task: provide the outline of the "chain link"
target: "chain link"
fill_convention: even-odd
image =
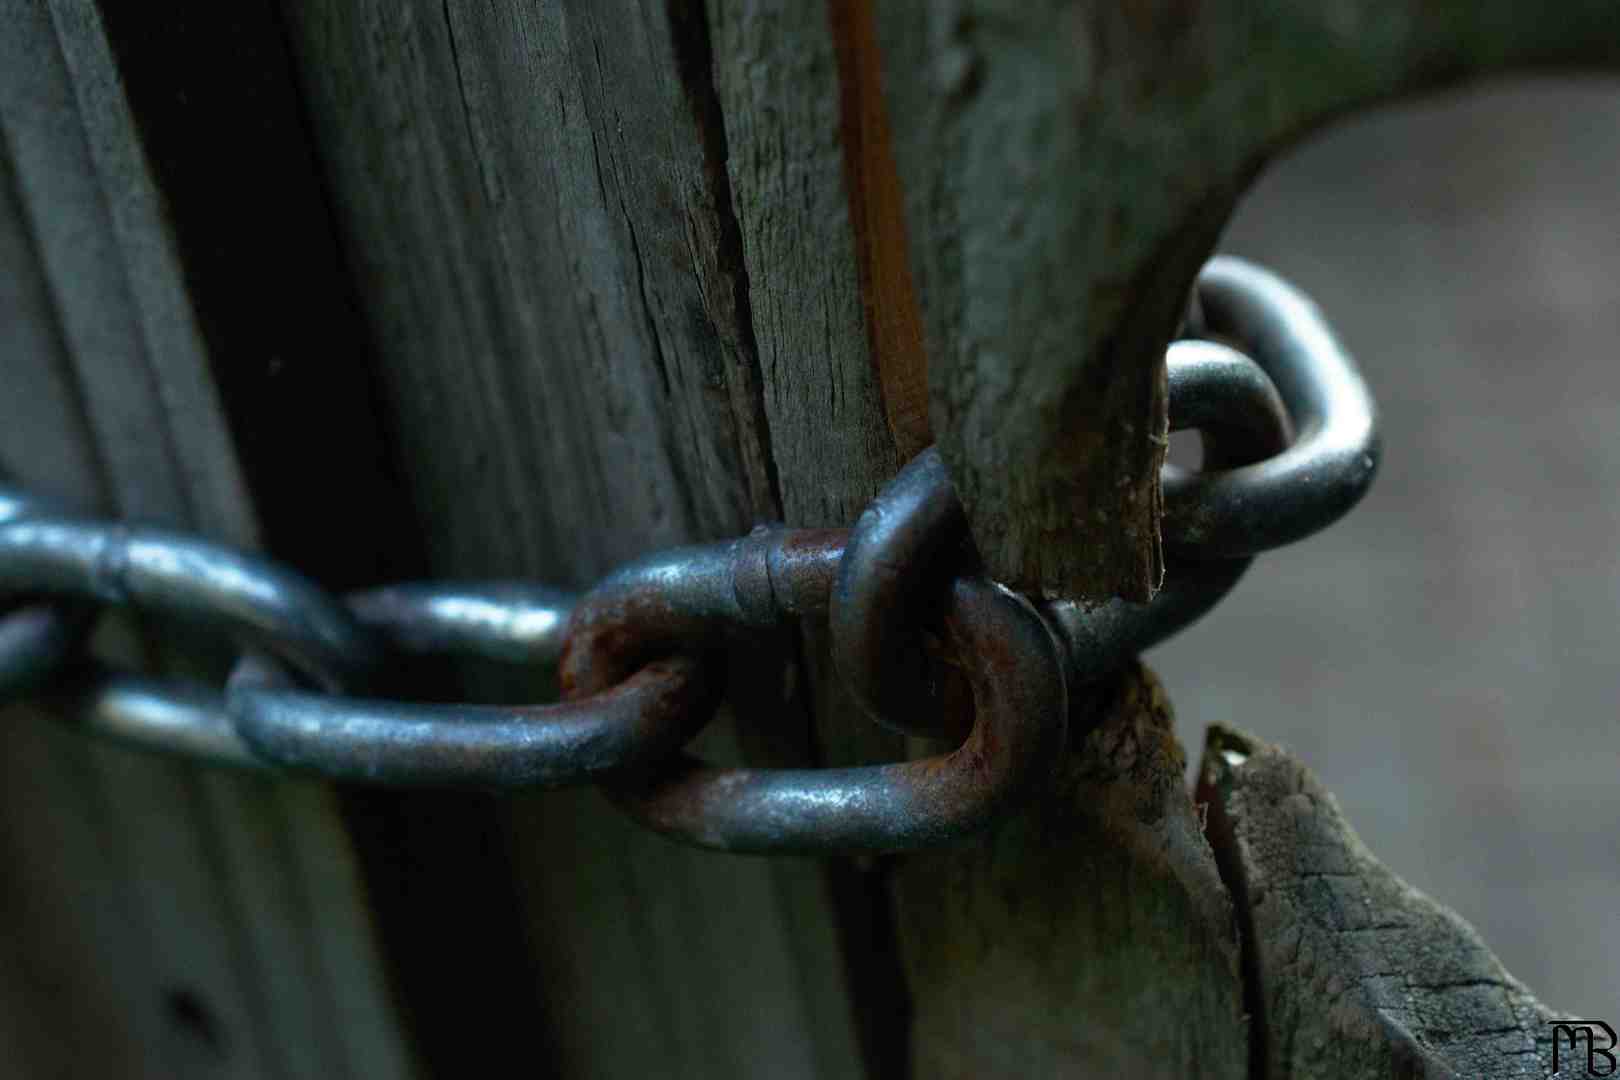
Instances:
[[[872,503],[857,522],[841,566],[830,614],[834,660],[849,687],[871,716],[884,725],[909,734],[937,737],[950,731],[954,717],[942,707],[940,667],[925,647],[920,630],[936,621],[926,604],[972,557],[967,521],[938,452],[931,448],[914,459]],[[1205,458],[1228,468],[1263,460],[1288,445],[1288,413],[1262,367],[1237,351],[1213,342],[1177,341],[1166,356],[1172,428],[1200,427],[1205,440]],[[1097,642],[1121,646],[1102,653],[1093,647],[1066,650],[1067,676],[1072,685],[1099,677],[1202,615],[1239,579],[1250,560],[1208,566],[1183,558],[1167,590],[1153,604],[1109,606],[1101,616],[1114,624]],[[1083,608],[1048,605],[1053,615]],[[1091,627],[1082,617],[1079,635]],[[1070,645],[1083,639],[1066,634]]]
[[[1203,470],[1165,469],[1167,582],[1150,604],[1028,601],[983,577],[945,468],[932,450],[913,461],[879,494],[853,530],[759,527],[744,538],[656,553],[614,572],[583,595],[522,583],[423,583],[388,586],[337,598],[302,575],[258,556],[178,533],[77,517],[28,494],[0,488],[0,702],[34,696],[69,723],[92,734],[218,764],[378,784],[499,789],[597,783],[635,820],[684,841],[728,850],[774,852],[894,850],[944,844],[981,828],[1038,786],[1064,747],[1068,694],[1199,618],[1235,585],[1257,552],[1304,537],[1345,513],[1364,494],[1378,462],[1374,409],[1366,386],[1309,301],[1273,275],[1236,259],[1214,259],[1198,278],[1193,333],[1212,340],[1175,342],[1167,356],[1172,424],[1199,429],[1206,441]],[[680,751],[722,700],[724,658],[738,641],[802,617],[827,617],[836,668],[872,717],[902,730],[961,742],[955,750],[917,761],[836,769],[716,768]],[[109,606],[201,623],[230,635],[244,650],[224,689],[118,671],[86,657],[95,612]],[[514,664],[557,664],[564,700],[550,705],[434,704],[385,700],[391,658],[419,654],[477,656]],[[971,717],[947,706],[945,670],[958,672],[972,701]]]

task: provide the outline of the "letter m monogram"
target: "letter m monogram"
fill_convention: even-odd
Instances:
[[[1615,1075],[1619,1064],[1614,1052],[1617,1040],[1616,1032],[1607,1022],[1595,1020],[1564,1019],[1547,1021],[1552,1028],[1552,1065],[1554,1077],[1563,1077],[1560,1053],[1560,1040],[1567,1040],[1569,1064],[1573,1069],[1580,1042],[1585,1041],[1585,1070],[1580,1073],[1570,1072],[1569,1076],[1608,1077]],[[1598,1045],[1599,1032],[1606,1042],[1603,1046]]]

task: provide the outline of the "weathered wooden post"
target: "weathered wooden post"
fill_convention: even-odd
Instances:
[[[985,559],[1001,579],[1064,596],[1147,598],[1160,584],[1159,473],[1167,443],[1160,354],[1176,327],[1188,288],[1240,193],[1272,152],[1343,111],[1515,66],[1612,66],[1620,49],[1620,25],[1598,5],[1569,5],[1555,19],[1522,21],[1514,5],[1418,6],[1365,3],[1111,7],[1077,4],[917,3],[881,6],[888,93],[925,321],[933,422]],[[1368,855],[1300,766],[1241,735],[1212,735],[1196,802],[1180,789],[1183,760],[1151,676],[1139,672],[1095,702],[1092,729],[1049,801],[975,853],[914,859],[900,874],[900,924],[910,929],[919,1061],[942,1075],[1100,1074],[1230,1076],[1546,1075],[1551,1049],[1545,1014],[1456,919],[1404,887]]]
[[[27,482],[85,502],[267,548],[336,587],[419,574],[582,583],[647,550],[743,533],[760,521],[846,526],[905,461],[937,437],[990,570],[1019,588],[1086,599],[1145,598],[1158,588],[1164,349],[1231,205],[1269,153],[1337,112],[1477,74],[1531,64],[1614,64],[1620,33],[1607,3],[1572,3],[1553,20],[1513,3],[1109,5],[953,2],[293,0],[245,9],[191,0],[145,9],[90,0],[0,0],[0,262],[5,342],[0,458]],[[77,743],[18,709],[5,730],[0,836],[12,872],[0,879],[0,1058],[27,1075],[448,1076],[526,1061],[535,1074],[626,1076],[1544,1076],[1546,1014],[1461,924],[1384,872],[1297,763],[1242,733],[1215,734],[1194,796],[1154,678],[1135,667],[1074,701],[1075,734],[1053,787],[966,849],[895,859],[748,859],[688,850],[632,826],[591,790],[510,798],[364,793],[246,779]],[[761,764],[842,764],[902,757],[907,747],[857,714],[830,665],[824,627],[812,624],[761,647],[704,750]],[[546,683],[464,673],[480,693],[540,694]],[[108,1037],[78,1038],[89,1014]]]

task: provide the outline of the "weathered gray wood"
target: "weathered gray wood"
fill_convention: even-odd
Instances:
[[[1236,196],[1271,153],[1343,111],[1490,72],[1542,64],[1614,66],[1620,59],[1620,24],[1607,0],[1560,4],[1555,17],[1511,0],[1413,5],[1398,0],[1177,4],[1123,7],[1062,1],[911,0],[881,5],[880,21],[898,162],[907,193],[913,260],[927,325],[934,426],[992,573],[1018,586],[1092,598],[1147,596],[1159,584],[1158,473],[1164,448],[1164,398],[1159,364],[1193,275],[1208,254]]]
[[[782,5],[710,4],[711,35],[688,9],[479,8],[417,4],[319,8],[289,1],[284,8],[345,242],[385,364],[380,376],[440,572],[586,577],[645,548],[694,536],[732,534],[763,514],[822,522],[853,513],[896,461],[859,284],[861,228],[849,218],[849,163],[831,154],[838,42],[814,13]],[[1139,676],[1065,768],[1066,782],[1034,810],[967,853],[906,860],[899,869],[900,917],[916,999],[918,1071],[1019,1074],[1046,1067],[1221,1076],[1247,1075],[1235,927],[1158,702]],[[805,893],[797,869],[750,870],[671,849],[600,813],[590,794],[539,796],[515,809],[509,825],[534,920],[530,937],[554,1007],[544,1033],[564,1070],[658,1071],[837,1071],[851,1062],[836,977],[810,964],[804,927],[783,897]],[[924,289],[940,288],[936,265],[977,254],[949,229],[918,237]],[[960,302],[991,320],[1047,294],[1016,286]],[[1153,427],[1157,386],[1094,406]],[[1189,280],[1223,215],[1213,211],[1172,260]],[[949,55],[939,74],[965,92],[977,88],[974,58]],[[837,743],[837,727],[821,726],[822,756],[860,761],[871,748]],[[771,1046],[734,1021],[767,1007]],[[1120,525],[1110,517],[1077,531],[1064,510],[1063,533],[1091,539]],[[813,746],[795,706],[781,745]],[[1063,292],[1065,267],[1045,263],[1042,288]],[[817,904],[809,939],[833,940]],[[721,906],[731,915],[720,933],[704,914]],[[815,988],[784,997],[797,976]]]
[[[1190,1077],[1239,1080],[1250,1075],[1237,931],[1232,904],[1183,781],[1185,759],[1173,733],[1170,708],[1152,674],[1139,666],[1077,705],[1074,719],[1083,725],[1052,786],[1038,802],[963,851],[907,857],[895,871],[897,914],[916,1013],[913,1041],[916,1077],[1007,1078],[1073,1076]]]
[[[1271,151],[1345,108],[1503,68],[1546,62],[1612,65],[1620,48],[1620,29],[1607,5],[1574,5],[1548,19],[1511,5],[1247,5],[1124,11],[1095,5],[968,3],[886,4],[880,17],[901,172],[907,182],[913,259],[929,331],[933,418],[992,572],[1026,586],[1088,596],[1145,595],[1157,583],[1157,470],[1163,441],[1157,360],[1179,313],[1181,297],[1242,187]],[[964,869],[956,884],[980,899],[933,941],[947,946],[1016,922],[1002,913],[1043,863],[1013,842]],[[1468,1010],[1441,994],[1430,1003],[1448,1019],[1458,1075],[1478,1075],[1497,1037],[1524,1038],[1537,1017]],[[1477,987],[1509,986],[1493,959],[1432,912],[1404,958],[1391,953],[1382,969],[1423,987],[1415,943],[1464,954]],[[1009,1031],[1042,1047],[1053,986],[1035,978],[1043,950],[1027,949],[1003,988],[1022,1005],[1004,1007]],[[1380,1036],[1364,1040],[1366,1075],[1406,1075],[1414,1056],[1397,1051],[1387,1010],[1392,980],[1356,999],[1357,1014]],[[1306,984],[1275,989],[1298,1012],[1269,1023],[1293,1054],[1297,1035],[1318,1046],[1334,1027],[1333,1001]],[[979,1009],[969,964],[922,970],[918,1045],[928,1045],[949,1023],[925,1027],[928,1000],[961,993]],[[940,1061],[967,1060],[963,1072],[1013,1073],[1030,1064],[960,1038],[941,1049]],[[1124,1068],[1095,1047],[1083,1044],[1042,1060],[1079,1072]],[[1354,981],[1369,957],[1337,952],[1313,974]],[[1105,881],[1088,899],[1095,911],[1129,910],[1131,894]],[[1116,942],[1077,951],[1076,966],[1151,945]],[[933,913],[920,901],[902,910],[901,925]],[[1385,890],[1394,918],[1413,915]],[[1107,1016],[1112,998],[1084,1003]],[[1332,1065],[1297,1075],[1340,1075]],[[1037,1018],[1025,1030],[1013,1027],[1020,1014]],[[1276,857],[1311,857],[1278,845]]]
[[[500,569],[560,580],[585,580],[647,548],[733,531],[776,510],[761,433],[759,376],[735,309],[737,267],[717,261],[723,212],[698,123],[704,103],[687,99],[672,25],[664,13],[549,5],[370,4],[330,5],[288,1],[283,8],[315,138],[382,361],[379,373],[407,467],[417,476],[433,555],[467,573]]]
[[[710,0],[716,92],[725,127],[725,160],[735,204],[762,377],[769,390],[764,399],[786,521],[802,525],[851,525],[874,493],[901,465],[886,420],[866,330],[856,244],[845,186],[838,63],[826,7],[783,0]]]
[[[910,284],[895,265],[864,5],[718,0],[685,4],[281,0],[296,74],[373,345],[384,416],[437,573],[585,581],[625,557],[687,539],[734,534],[767,517],[809,524],[847,523],[925,434],[907,396],[922,366],[907,326]],[[1155,682],[1138,668],[1075,706],[1081,729],[1051,791],[971,848],[899,861],[896,898],[916,1013],[912,1050],[918,1075],[1246,1076],[1249,1031],[1262,1032],[1283,1075],[1336,1075],[1327,1068],[1481,1067],[1543,1016],[1472,938],[1387,878],[1327,811],[1289,835],[1302,779],[1284,769],[1224,779],[1237,908],[1216,869]],[[1255,21],[1179,30],[1174,18],[1082,11],[1036,40],[1024,10],[959,7],[898,49],[929,72],[893,93],[932,126],[899,124],[928,231],[915,238],[948,422],[993,446],[1008,423],[1036,457],[971,455],[999,485],[1037,459],[1031,491],[1078,461],[1088,469],[1062,482],[1099,515],[1076,526],[1070,502],[1043,522],[1079,548],[1151,519],[1162,393],[1146,362],[1239,182],[1225,146],[1211,177],[1148,175],[1130,135],[1141,118],[1226,116],[1182,83],[1132,84],[1159,63],[1134,59],[1142,34],[1184,65],[1271,32]],[[69,868],[40,882],[0,877],[0,1052],[36,1071],[400,1076],[412,1065],[383,987],[353,858],[324,788],[269,786],[83,746],[26,718],[0,757],[0,853],[9,865]],[[509,847],[525,912],[521,950],[535,972],[534,1071],[601,1075],[895,1075],[883,1028],[904,1008],[885,976],[885,877],[850,865],[740,860],[685,851],[630,826],[587,791],[505,802],[477,843]],[[2,0],[34,36],[6,40],[0,233],[8,359],[0,454],[35,483],[250,544],[258,534],[209,376],[209,357],[93,5]],[[900,748],[845,712],[813,629],[790,665],[741,665],[728,715],[704,738],[704,752],[774,764],[869,760]],[[1345,944],[1343,909],[1319,903],[1318,881],[1344,867],[1351,892],[1410,920],[1365,948]],[[1254,922],[1262,1028],[1245,1021],[1236,915]],[[1146,532],[1100,560],[1150,583],[1157,554]],[[1097,132],[1050,129],[1095,75]],[[1233,84],[1242,105],[1282,131],[1264,76]],[[1048,158],[1000,152],[1045,147],[1091,184],[1059,200]],[[1454,971],[1429,981],[1403,960],[1417,947],[1437,949]],[[75,1007],[116,1018],[103,1041],[75,1039]],[[1061,358],[1068,345],[1103,364],[1095,393]],[[1291,954],[1299,922],[1321,937],[1314,966]],[[1200,207],[1149,250],[1156,229],[1196,194]],[[1348,1024],[1364,1055],[1319,1054]],[[1314,15],[1279,13],[1279,33],[1317,27]],[[1067,258],[1095,243],[1104,253],[1073,274]],[[1075,77],[1074,41],[1098,47]],[[1362,26],[1330,33],[1399,44]]]
[[[1509,975],[1466,922],[1398,879],[1369,853],[1311,772],[1280,749],[1228,728],[1211,729],[1194,802],[1183,785],[1184,760],[1158,683],[1139,667],[1082,704],[1076,718],[1091,726],[1042,801],[963,851],[904,858],[895,872],[897,910],[916,1013],[913,1041],[917,1076],[1003,1077],[1089,1075],[1347,1080],[1401,1077],[1540,1077],[1552,1075],[1551,1011]],[[1562,1075],[1583,1075],[1584,1050],[1561,1046]]]
[[[1551,1012],[1510,975],[1462,918],[1399,880],[1364,847],[1330,795],[1304,766],[1280,749],[1240,732],[1216,726],[1210,732],[1200,772],[1199,798],[1209,806],[1210,836],[1242,913],[1259,1074],[1280,1080],[1385,1080],[1390,1077],[1444,1077],[1541,1078],[1553,1075]],[[1558,1076],[1587,1076],[1585,1051],[1563,1046]],[[1614,1070],[1599,1056],[1592,1076]]]
[[[821,269],[789,282],[789,261],[757,276],[746,252],[755,224],[739,220],[705,14],[694,4],[371,1],[343,5],[284,0],[281,8],[339,230],[375,340],[383,404],[437,574],[508,575],[582,584],[629,557],[686,540],[734,535],[784,511],[852,510],[878,471],[855,472],[862,446],[802,465],[853,416],[872,415],[844,374],[827,378],[796,353],[823,333],[845,341],[853,266],[843,284]],[[836,926],[815,864],[726,859],[685,850],[628,825],[590,791],[525,798],[510,809],[507,830],[529,914],[528,937],[549,1008],[537,1028],[563,1074],[704,1076],[852,1075],[861,1071]],[[807,761],[812,734],[798,679],[764,666],[755,691],[734,695],[737,711],[771,743],[749,738],[751,756]],[[804,386],[786,386],[791,371],[852,408],[780,445],[774,421]],[[708,750],[737,753],[720,726]],[[837,481],[829,491],[809,485],[808,468]],[[820,192],[798,215],[826,210]],[[779,238],[762,255],[787,260]]]
[[[884,245],[873,233],[858,192],[875,185],[852,158],[850,111],[869,104],[879,88],[850,86],[848,58],[841,53],[828,5],[779,0],[708,0],[712,67],[727,170],[763,383],[770,444],[785,522],[804,526],[851,525],[869,500],[919,446],[916,425],[926,417],[897,414],[894,394],[885,394],[881,347],[906,335],[905,297],[873,286],[886,269],[877,259],[904,259],[904,245]],[[867,1066],[875,1076],[898,1070],[905,1048],[903,987],[892,940],[886,882],[870,869],[838,862],[827,866],[843,935],[840,944]],[[829,766],[904,758],[904,740],[866,719],[831,666],[824,625],[803,625],[800,654],[808,679],[804,691],[816,715],[813,759]]]
[[[411,1076],[414,1070],[385,982],[352,852],[328,791],[308,785],[279,786],[87,743],[22,708],[5,716],[0,835],[7,872],[0,876],[0,996],[6,1003],[0,1046],[7,1072],[19,1075],[284,1076]],[[0,41],[0,266],[4,267],[5,393],[0,399],[0,461],[28,485],[86,505],[196,529],[251,546],[257,527],[225,428],[160,192],[153,181],[95,9],[90,3],[6,0]]]
[[[902,464],[886,413],[861,278],[863,236],[854,230],[848,198],[839,58],[826,6],[778,0],[710,0],[715,85],[724,126],[725,157],[737,218],[763,379],[772,453],[782,497],[783,518],[792,525],[851,525],[865,505]],[[833,765],[902,757],[904,741],[865,719],[831,670],[821,628],[807,625],[805,659],[812,676],[822,760]]]

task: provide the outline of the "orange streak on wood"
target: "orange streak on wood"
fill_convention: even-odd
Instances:
[[[902,191],[891,146],[890,129],[883,95],[881,58],[870,0],[827,0],[839,69],[843,163],[871,359],[879,378],[885,415],[899,454],[905,461],[933,442],[928,409],[927,360],[918,301],[909,263]]]

